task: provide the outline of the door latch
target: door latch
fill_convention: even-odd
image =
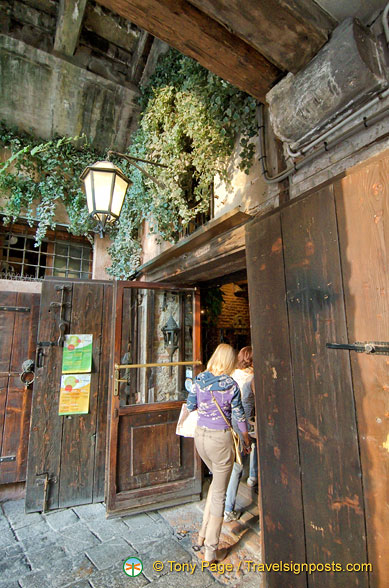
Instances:
[[[363,353],[381,355],[389,355],[389,342],[374,342],[356,342],[353,344],[326,343],[326,347],[329,349],[342,349],[351,351],[355,351],[359,353]]]

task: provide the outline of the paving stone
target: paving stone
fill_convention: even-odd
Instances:
[[[65,528],[78,522],[79,518],[75,512],[71,509],[66,509],[53,512],[45,515],[45,520],[55,531],[59,531]]]
[[[133,550],[125,540],[121,538],[117,538],[104,542],[97,546],[87,550],[86,554],[96,567],[98,570],[103,570],[112,566],[116,562],[123,562],[133,554]]]
[[[30,567],[28,564],[24,555],[12,558],[4,561],[0,564],[0,577],[2,582],[10,581],[14,581],[21,576],[26,574],[30,572]]]
[[[53,568],[42,571],[33,572],[18,578],[21,588],[61,588],[79,582],[85,581],[95,570],[93,565],[84,554],[74,557],[70,557],[60,558]]]
[[[21,542],[23,548],[28,555],[41,550],[51,545],[55,545],[58,541],[58,533],[52,530],[47,526],[47,531],[44,533],[38,534],[34,536],[26,536]]]
[[[169,566],[168,561],[173,561],[181,563],[187,562],[192,559],[192,555],[187,552],[176,540],[168,538],[161,541],[154,542],[148,545],[143,545],[142,549],[139,549],[137,557],[139,557],[143,564],[143,572],[150,581],[168,573]],[[154,570],[153,565],[155,561],[159,561],[163,563],[164,569],[160,571]]]
[[[21,541],[26,538],[31,538],[37,535],[48,534],[51,530],[47,523],[43,519],[36,523],[31,525],[25,526],[15,529],[15,534],[18,540]]]
[[[110,568],[96,572],[89,577],[88,580],[93,588],[140,588],[149,584],[148,581],[142,573],[138,576],[129,578],[123,571],[123,564],[126,558],[123,561]]]
[[[0,537],[0,549],[5,548],[9,546],[11,546],[15,544],[17,540],[15,537],[14,533],[12,531],[9,527],[5,527],[1,530]]]
[[[87,581],[80,581],[82,582],[78,582],[67,585],[64,586],[67,588],[91,588],[91,584]]]
[[[174,507],[161,510],[160,513],[163,518],[169,525],[173,527],[176,532],[197,532],[201,525],[203,513],[198,509],[198,503],[191,503],[183,506]]]
[[[2,548],[0,548],[0,564],[4,562],[8,561],[15,557],[18,557],[23,556],[23,551],[19,543],[15,542],[15,543]]]
[[[71,554],[76,554],[100,543],[99,539],[94,535],[92,533],[85,524],[80,521],[68,527],[57,533],[58,543],[62,546]]]
[[[16,529],[37,523],[43,519],[39,513],[33,513],[25,514],[24,499],[20,500],[4,502],[2,506],[5,514],[11,525],[13,529]]]
[[[18,582],[16,581],[6,580],[4,581],[0,581],[0,588],[20,588],[20,586]]]
[[[59,559],[67,556],[67,554],[62,546],[58,545],[51,545],[46,548],[39,551],[34,552],[27,554],[27,558],[30,564],[33,571],[49,570],[56,566]]]
[[[91,531],[102,541],[106,541],[113,538],[118,537],[123,537],[128,535],[129,529],[128,527],[120,518],[116,519],[107,519],[98,517],[90,521],[86,521],[86,524]]]
[[[154,541],[164,537],[168,539],[172,537],[173,533],[173,530],[164,520],[154,521],[144,513],[139,515],[135,515],[122,518],[122,519],[128,527],[128,533],[121,535],[128,541],[135,546]]]
[[[105,519],[105,506],[101,503],[93,503],[95,504],[90,504],[73,507],[73,509],[80,518],[86,521],[94,520],[97,516],[99,519],[102,515]]]

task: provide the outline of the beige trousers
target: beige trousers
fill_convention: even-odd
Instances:
[[[206,502],[202,525],[198,535],[205,538],[205,545],[207,549],[216,550],[218,545],[223,519],[226,491],[233,465],[234,459],[234,448],[231,434],[229,430],[214,430],[203,427],[197,427],[195,433],[195,442],[196,448],[201,458],[213,475]]]

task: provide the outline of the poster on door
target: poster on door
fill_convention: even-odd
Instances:
[[[91,375],[89,374],[64,374],[61,378],[61,383],[59,405],[58,415],[62,416],[66,415],[87,414],[89,411],[90,387]]]
[[[84,373],[91,372],[92,362],[92,350],[93,334],[71,334],[65,336],[63,351],[62,368],[62,373]]]

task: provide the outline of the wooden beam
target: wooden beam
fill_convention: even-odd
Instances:
[[[280,76],[280,71],[252,47],[228,31],[224,27],[202,12],[184,0],[98,0],[98,2],[164,41],[184,54],[193,58],[206,68],[259,100],[264,101],[267,92]]]
[[[337,23],[314,2],[303,0],[297,2],[281,0],[214,0],[190,0],[190,3],[224,26],[231,32],[250,45],[281,69],[295,73],[308,63],[327,40],[329,33]]]
[[[87,0],[60,0],[55,40],[54,45],[54,50],[68,56],[73,56],[78,43]]]

